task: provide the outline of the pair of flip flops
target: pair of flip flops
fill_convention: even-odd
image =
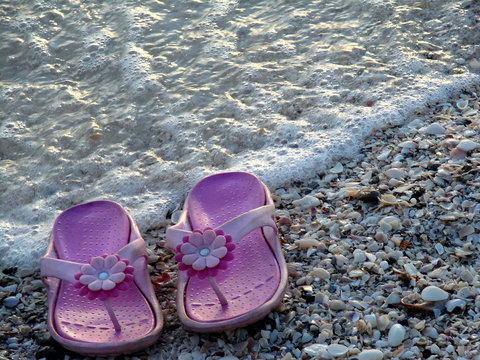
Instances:
[[[177,308],[180,320],[187,329],[202,332],[218,332],[247,325],[261,319],[280,303],[287,285],[287,271],[274,221],[274,205],[269,191],[257,177],[247,173],[236,172],[218,174],[205,178],[194,187],[187,198],[181,218],[177,224],[167,229],[167,246],[175,252],[179,267],[177,286]],[[47,288],[49,304],[48,325],[53,338],[66,348],[87,355],[113,355],[137,351],[154,343],[160,334],[163,324],[163,315],[149,278],[145,243],[133,219],[119,204],[109,201],[95,201],[70,208],[61,214],[55,221],[47,253],[41,260],[41,273]]]

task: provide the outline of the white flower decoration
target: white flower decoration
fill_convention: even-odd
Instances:
[[[87,286],[90,291],[98,291],[102,290],[107,291],[114,289],[116,285],[124,281],[126,276],[124,271],[128,265],[123,261],[119,260],[116,255],[109,255],[104,258],[100,256],[91,258],[90,264],[82,265],[81,270],[82,274],[79,279],[80,283]]]

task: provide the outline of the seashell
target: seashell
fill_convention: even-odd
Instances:
[[[336,357],[342,356],[346,354],[348,352],[348,348],[346,346],[339,344],[332,344],[327,347],[327,349],[328,353],[333,356]]]
[[[346,308],[346,306],[344,302],[340,300],[330,300],[329,303],[329,307],[331,310],[338,311],[345,310]]]
[[[385,330],[388,326],[390,324],[390,320],[388,316],[389,315],[381,315],[381,316],[377,318],[377,328],[381,331]]]
[[[400,146],[398,147],[410,149],[414,149],[418,148],[418,144],[412,141],[405,141],[397,145]]]
[[[325,355],[329,355],[327,353],[327,345],[323,344],[319,344],[318,343],[310,345],[302,350],[306,353],[304,354],[315,357],[319,357],[325,354]]]
[[[436,243],[435,246],[434,246],[439,255],[442,255],[445,251],[443,245],[440,243]]]
[[[440,124],[436,123],[431,123],[424,131],[424,133],[432,135],[443,135],[445,132],[445,130]]]
[[[478,143],[475,142],[467,139],[460,141],[460,143],[458,143],[457,148],[463,151],[468,152],[472,151],[473,150],[478,147]]]
[[[450,151],[450,157],[454,160],[462,160],[466,158],[467,154],[466,152],[456,147]]]
[[[392,149],[388,148],[387,149],[382,152],[382,153],[377,156],[377,160],[382,161],[387,159],[391,152],[391,150]]]
[[[390,328],[388,336],[388,344],[391,346],[395,347],[401,345],[405,337],[406,332],[404,327],[400,324],[395,324]]]
[[[408,173],[404,170],[399,168],[391,168],[386,171],[385,170],[385,175],[390,178],[399,179],[400,179],[404,178],[407,174]]]
[[[337,163],[334,167],[329,170],[330,173],[338,174],[343,172],[344,169],[342,164],[341,163]]]
[[[308,249],[312,247],[316,247],[321,243],[317,240],[312,238],[306,238],[302,239],[295,241],[295,243],[299,248],[304,249]]]
[[[468,100],[464,99],[459,99],[456,101],[456,105],[458,109],[463,111],[464,110],[468,107]]]
[[[433,301],[433,302],[446,300],[449,298],[449,294],[445,291],[435,286],[429,286],[425,288],[424,288],[421,294],[422,299],[426,301]]]
[[[292,203],[295,207],[296,208],[300,210],[304,210],[313,208],[317,206],[321,203],[319,199],[313,196],[309,195],[306,196],[300,199],[292,201]]]
[[[465,308],[466,304],[466,303],[464,300],[460,299],[454,299],[447,301],[445,305],[447,311],[451,313],[455,311],[461,311]]]
[[[461,227],[458,232],[459,237],[461,238],[465,237],[474,233],[475,231],[474,227],[472,225],[468,224],[468,225]]]
[[[377,191],[369,189],[356,190],[354,189],[349,189],[347,192],[349,196],[359,200],[365,203],[373,204],[374,205],[378,204],[380,196],[380,193]]]
[[[328,280],[330,277],[330,273],[326,270],[322,268],[316,268],[311,271],[310,275],[315,278],[319,278],[323,280]]]
[[[358,356],[358,360],[382,360],[384,357],[383,352],[377,349],[369,349],[367,350],[363,350]]]
[[[427,336],[433,339],[437,339],[439,335],[437,330],[433,327],[429,326],[430,327],[426,327],[423,331],[423,335]]]

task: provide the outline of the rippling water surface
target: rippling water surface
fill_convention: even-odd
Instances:
[[[36,267],[45,249],[52,222],[62,209],[90,200],[104,198],[118,201],[131,211],[143,229],[160,226],[167,212],[175,208],[195,181],[211,173],[231,169],[254,172],[271,186],[311,177],[340,157],[354,157],[359,146],[372,131],[411,120],[424,105],[440,101],[480,80],[471,65],[479,55],[479,2],[463,1],[314,0],[302,1],[199,1],[25,1],[4,1],[0,6],[0,252],[0,266]]]

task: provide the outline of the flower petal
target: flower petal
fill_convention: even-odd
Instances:
[[[197,254],[188,254],[183,256],[182,261],[185,265],[192,265],[199,257],[199,255]]]
[[[118,261],[113,267],[109,269],[110,273],[111,274],[116,273],[123,272],[123,271],[127,266],[124,262]]]
[[[118,261],[117,257],[114,255],[108,255],[104,260],[106,270],[107,269],[109,269],[113,267]]]
[[[121,284],[120,282],[117,286],[118,289],[123,291],[128,290],[129,287],[127,283],[123,282]]]
[[[96,280],[97,280],[97,277],[93,275],[84,275],[80,276],[79,280],[81,284],[87,285],[91,283]]]
[[[204,244],[210,245],[215,240],[216,236],[215,232],[212,230],[209,230],[205,231],[203,236],[204,238]]]
[[[222,229],[219,229],[215,230],[215,232],[217,236],[221,235],[225,235],[224,231]]]
[[[178,268],[181,271],[185,271],[191,268],[191,267],[186,265],[182,262],[183,263],[179,263]]]
[[[225,247],[220,247],[213,250],[212,250],[210,254],[220,259],[224,257],[227,253],[227,248]]]
[[[223,236],[217,236],[213,242],[211,246],[211,249],[215,249],[223,247],[226,243],[226,238]]]
[[[102,285],[102,289],[106,291],[111,290],[114,288],[115,288],[116,284],[115,282],[109,279],[107,279],[103,281]]]
[[[190,277],[191,277],[195,276],[198,272],[195,270],[191,268],[190,267],[187,271],[187,275]]]
[[[125,278],[125,274],[123,273],[117,273],[110,275],[109,280],[114,281],[112,282],[118,283],[122,282]]]
[[[205,257],[198,257],[192,265],[193,269],[200,271],[205,269],[206,265]]]
[[[198,250],[198,248],[194,245],[190,243],[184,243],[181,247],[181,252],[184,254],[189,254],[196,253]]]
[[[108,295],[112,297],[118,297],[119,295],[119,290],[116,288],[114,288],[114,289],[110,291]]]
[[[203,235],[195,232],[196,233],[192,233],[189,238],[189,242],[197,247],[203,245]]]
[[[108,293],[104,291],[101,291],[98,295],[99,300],[104,301],[108,298]]]
[[[204,270],[197,273],[199,279],[205,279],[207,277],[208,273],[206,269],[204,269]]]
[[[213,276],[213,277],[217,275],[218,273],[218,268],[208,268],[207,271],[209,276]]]
[[[225,244],[225,248],[226,247],[228,251],[233,251],[235,248],[236,247],[235,244],[231,243],[226,242],[228,243]]]
[[[97,298],[98,294],[98,292],[89,291],[87,297],[90,300],[95,300],[93,299]]]
[[[96,257],[93,257],[90,261],[91,266],[92,266],[98,271],[102,271],[104,268],[104,258],[100,256]]]
[[[79,292],[79,295],[84,296],[88,294],[90,292],[87,286],[85,286],[81,288]]]
[[[97,270],[91,265],[90,264],[86,264],[81,267],[81,273],[87,275],[95,275],[97,274]]]
[[[220,261],[219,258],[211,255],[208,255],[206,258],[206,265],[208,268],[212,268],[218,265]]]
[[[102,287],[102,281],[100,280],[96,280],[88,284],[88,289],[92,291],[99,291]]]

